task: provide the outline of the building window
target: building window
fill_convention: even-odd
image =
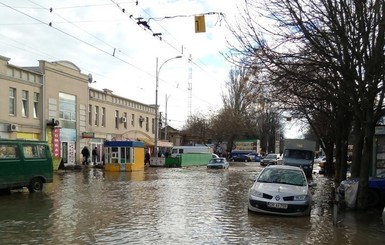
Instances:
[[[28,117],[28,91],[24,90],[22,90],[22,117]]]
[[[101,126],[104,127],[106,126],[106,108],[104,107],[102,107],[102,111],[101,114],[102,112],[101,118],[102,116]]]
[[[127,114],[125,111],[123,114],[123,119],[124,117],[123,122],[124,128],[127,129]]]
[[[95,106],[95,125],[98,126],[99,124],[99,106]]]
[[[92,105],[89,105],[88,112],[88,117],[89,125],[92,126]]]
[[[146,117],[146,130],[148,133],[149,129],[149,119],[150,118]]]
[[[155,126],[154,128],[155,124],[155,120],[156,119],[152,118],[152,133],[155,133]]]
[[[135,124],[135,116],[136,115],[132,114],[131,119],[131,126],[133,126],[134,128]]]
[[[39,93],[36,93],[35,91],[34,96],[34,100],[33,104],[34,102],[33,107],[34,105],[33,110],[33,116],[34,118],[38,118],[39,109],[38,111],[39,103]]]
[[[59,93],[59,118],[63,120],[70,121],[76,121],[76,97],[73,95],[63,93]]]
[[[14,88],[9,88],[9,115],[11,115],[15,116],[16,114],[16,89]]]
[[[115,128],[118,129],[119,127],[119,112],[117,109],[115,112]]]

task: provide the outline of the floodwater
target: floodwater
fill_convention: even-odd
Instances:
[[[333,184],[322,175],[314,175],[314,181],[318,184],[313,190],[312,212],[310,217],[284,217],[252,213],[247,210],[247,193],[252,184],[252,179],[262,168],[256,163],[237,164],[231,163],[230,170],[207,170],[205,166],[184,168],[166,168],[148,167],[144,171],[129,173],[113,173],[91,168],[78,171],[57,172],[53,183],[46,185],[43,193],[33,193],[23,190],[0,195],[0,244],[179,244],[337,244],[385,244],[385,228],[379,211],[361,213],[349,212],[338,213],[337,219],[333,219],[333,204],[329,200],[333,192]]]

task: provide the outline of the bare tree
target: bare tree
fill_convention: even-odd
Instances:
[[[256,128],[249,128],[249,113],[252,109],[254,104],[256,87],[252,80],[251,74],[249,73],[249,69],[245,66],[240,66],[229,71],[229,79],[226,83],[227,93],[223,94],[222,97],[224,108],[220,113],[222,114],[220,117],[227,126],[222,128],[226,133],[228,142],[228,150],[231,150],[234,140],[246,138],[254,133],[255,135]]]
[[[237,40],[237,45],[232,45],[233,50],[248,58],[249,66],[257,65],[269,72],[271,85],[277,98],[315,125],[314,121],[320,113],[335,124],[330,126],[330,133],[334,133],[337,157],[336,178],[337,183],[346,177],[347,141],[354,121],[355,143],[354,150],[356,152],[353,164],[358,164],[355,174],[359,174],[360,180],[358,207],[363,209],[367,207],[367,196],[369,168],[372,159],[373,139],[376,122],[384,115],[383,101],[384,95],[384,83],[385,4],[384,0],[342,0],[338,1],[322,0],[279,0],[263,1],[254,0],[246,2],[239,25],[232,28]],[[260,16],[265,17],[266,22],[261,21]]]
[[[200,113],[196,113],[198,114],[193,115],[187,119],[186,123],[183,127],[183,132],[191,137],[193,137],[197,139],[199,139],[199,143],[206,144],[209,138],[210,140],[211,136],[210,134],[209,136],[209,128],[208,121],[204,115]]]

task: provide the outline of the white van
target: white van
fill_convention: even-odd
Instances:
[[[174,146],[171,151],[171,157],[176,157],[182,154],[187,153],[212,153],[212,151],[211,147],[205,146]]]

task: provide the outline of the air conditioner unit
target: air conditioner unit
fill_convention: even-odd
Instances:
[[[121,122],[123,123],[127,122],[127,119],[125,117],[121,117]]]
[[[19,131],[19,126],[16,124],[9,124],[9,130],[10,132],[14,132]]]

